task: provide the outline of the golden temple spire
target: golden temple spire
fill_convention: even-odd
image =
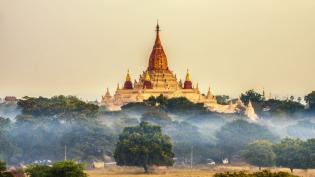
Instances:
[[[187,72],[185,81],[191,81],[189,71],[187,68]]]
[[[145,77],[145,81],[150,81],[150,76],[148,71],[146,71]]]
[[[156,37],[154,45],[149,59],[149,64],[148,68],[150,71],[155,70],[161,71],[162,70],[168,70],[168,63],[167,58],[162,46],[159,33],[161,32],[160,27],[158,23],[157,22],[156,29]]]
[[[161,30],[160,31],[160,27],[157,19],[156,31],[155,29],[156,33],[156,35],[155,46],[161,47],[160,35],[159,34]]]
[[[207,97],[208,98],[212,97],[211,89],[210,85],[208,88]]]
[[[157,19],[156,32],[159,33],[160,31],[160,29],[159,24]]]
[[[129,74],[129,69],[128,69],[126,77],[126,81],[131,81],[130,72]]]
[[[111,97],[108,87],[105,94],[106,97]]]

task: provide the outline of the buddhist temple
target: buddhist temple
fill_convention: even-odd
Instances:
[[[208,93],[205,95],[201,94],[197,83],[195,87],[194,86],[190,76],[189,70],[188,69],[183,83],[181,79],[178,82],[176,75],[170,69],[168,65],[168,60],[164,50],[162,44],[160,37],[160,28],[158,23],[156,26],[156,36],[154,44],[150,55],[147,69],[141,73],[139,79],[133,82],[128,69],[128,71],[122,88],[120,88],[118,83],[117,89],[112,97],[108,89],[102,99],[101,103],[105,106],[110,110],[119,110],[122,106],[131,102],[141,102],[147,99],[152,96],[156,97],[162,94],[164,96],[168,98],[181,97],[185,97],[189,100],[195,103],[204,103],[205,107],[212,111],[227,113],[233,113],[239,111],[237,104],[231,106],[227,105],[222,105],[218,104],[216,98],[212,93],[209,86]],[[240,106],[244,106],[244,110],[246,109],[243,104]]]

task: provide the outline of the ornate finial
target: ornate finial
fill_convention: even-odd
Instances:
[[[191,81],[190,78],[189,70],[187,68],[187,72],[185,81]]]
[[[148,71],[146,71],[145,79],[146,81],[150,81],[150,76]]]
[[[107,90],[105,94],[105,97],[108,97],[106,98],[111,97],[108,87]]]
[[[212,98],[213,96],[211,92],[211,90],[210,86],[209,86],[207,94],[207,98]]]
[[[263,91],[262,94],[264,98],[265,96],[265,89],[263,87]]]
[[[160,32],[160,29],[159,24],[157,19],[156,32]]]
[[[128,69],[126,77],[126,81],[131,81],[130,72],[129,74],[129,69]]]

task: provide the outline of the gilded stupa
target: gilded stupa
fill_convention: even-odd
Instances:
[[[125,81],[122,87],[120,89],[119,83],[114,95],[112,97],[108,89],[105,94],[102,98],[101,104],[105,106],[110,110],[118,110],[124,105],[133,102],[141,102],[147,99],[152,96],[156,97],[162,94],[164,96],[168,98],[181,97],[185,97],[189,100],[195,103],[203,103],[210,110],[218,112],[224,112],[229,113],[236,112],[239,106],[235,105],[231,107],[230,105],[222,105],[218,104],[215,96],[214,96],[209,87],[208,93],[204,95],[200,93],[198,85],[194,86],[191,80],[189,71],[187,71],[184,83],[180,80],[179,81],[174,73],[169,69],[168,64],[168,60],[162,45],[160,37],[160,28],[158,23],[156,29],[156,37],[154,45],[149,59],[148,68],[141,74],[139,79],[132,82],[130,74],[128,69]]]

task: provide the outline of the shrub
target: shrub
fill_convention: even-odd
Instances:
[[[263,171],[252,173],[248,173],[243,171],[239,172],[234,172],[218,173],[213,176],[215,177],[298,177],[296,176],[286,172],[277,172],[273,173],[268,170],[265,170]]]

